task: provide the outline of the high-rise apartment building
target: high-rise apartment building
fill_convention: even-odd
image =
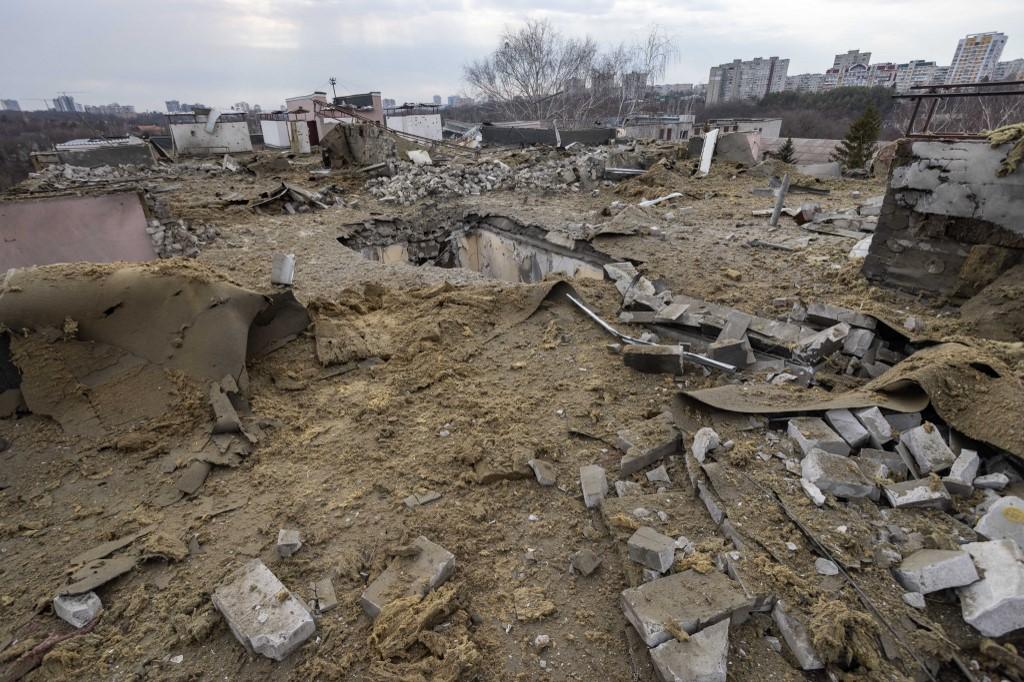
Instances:
[[[2,99],[0,102],[0,110],[9,111],[21,111],[20,106],[17,100],[13,99]]]
[[[710,69],[706,101],[708,105],[723,102],[760,99],[769,93],[781,91],[785,89],[789,60],[776,57],[758,58],[747,61],[737,59],[732,62],[719,65]]]
[[[997,32],[971,34],[960,40],[954,54],[947,78],[947,83],[971,83],[978,82],[986,78],[991,79],[995,74],[999,59],[1007,41],[1007,35]]]

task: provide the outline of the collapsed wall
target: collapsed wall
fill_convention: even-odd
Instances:
[[[984,140],[907,140],[898,143],[890,174],[889,184],[871,247],[863,267],[864,276],[884,285],[912,291],[938,294],[961,300],[976,294],[1017,263],[1024,262],[1024,223],[1019,219],[1024,213],[1024,173],[1018,170],[1003,177],[996,175],[1001,163],[1006,156],[1009,145],[993,148]]]

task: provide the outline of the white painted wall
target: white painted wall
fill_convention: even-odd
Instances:
[[[173,123],[169,125],[174,150],[177,155],[206,155],[243,152],[252,152],[252,147],[246,121],[226,122],[218,121],[212,133],[206,132],[206,122],[192,123]]]
[[[290,146],[287,121],[260,120],[261,129],[264,139],[264,143],[266,147],[281,148],[289,148]]]
[[[311,148],[308,125],[308,122],[304,120],[294,121],[288,123],[291,136],[291,149],[294,153],[307,154],[311,152]]]
[[[387,117],[386,122],[387,127],[393,130],[412,134],[434,140],[443,140],[441,114],[428,114],[418,115],[393,116]]]

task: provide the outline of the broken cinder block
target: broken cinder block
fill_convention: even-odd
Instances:
[[[315,632],[315,623],[305,604],[291,593],[259,559],[253,559],[229,576],[227,580],[214,591],[212,598],[215,607],[221,612],[238,641],[251,653],[257,653],[278,661],[283,660]]]
[[[299,530],[289,529],[281,529],[279,532],[276,545],[276,550],[278,555],[283,558],[290,557],[300,549],[302,544]]]
[[[604,468],[597,465],[587,465],[580,468],[580,483],[585,505],[588,508],[594,508],[600,506],[608,491],[608,485]]]
[[[816,364],[832,354],[842,346],[851,329],[850,325],[842,322],[826,329],[801,339],[793,351],[794,358],[812,364]]]
[[[858,448],[866,444],[870,439],[870,434],[849,409],[828,410],[825,414],[825,421],[848,443],[851,448]]]
[[[667,456],[678,452],[681,446],[681,438],[670,412],[664,412],[652,418],[633,425],[629,429],[618,432],[619,445],[625,449],[625,453],[620,462],[619,478],[624,478],[649,467]]]
[[[537,482],[542,486],[548,487],[556,484],[556,471],[554,465],[545,460],[532,458],[526,462],[533,471]]]
[[[964,620],[984,635],[990,637],[999,637],[1024,627],[1024,553],[1018,545],[1010,540],[969,543],[962,545],[984,577],[979,581],[958,590]]]
[[[913,456],[922,475],[932,472],[940,472],[951,467],[955,460],[955,456],[943,439],[937,428],[928,421],[905,432],[901,435],[900,441]]]
[[[831,429],[822,419],[815,417],[799,417],[788,420],[788,435],[797,443],[804,455],[815,449],[819,449],[837,455],[849,455],[851,450],[845,440]]]
[[[663,373],[677,375],[683,374],[682,354],[682,347],[674,345],[627,345],[622,348],[622,357],[625,365],[644,373]]]
[[[647,526],[642,526],[636,530],[627,543],[628,556],[631,560],[658,572],[663,573],[669,569],[674,561],[675,551],[675,541],[671,538],[662,534]]]
[[[977,452],[966,448],[962,448],[960,454],[953,463],[948,475],[942,478],[943,483],[951,494],[965,496],[972,494],[974,487],[973,483],[976,477],[980,464],[980,458]]]
[[[895,574],[900,583],[909,591],[928,594],[939,590],[969,585],[979,579],[974,563],[967,552],[954,550],[922,549],[903,559]]]
[[[883,490],[890,504],[895,508],[934,508],[944,510],[950,509],[952,505],[952,500],[944,485],[931,479],[914,479],[898,483],[884,485]]]
[[[455,558],[453,554],[423,536],[419,536],[411,544],[411,548],[418,550],[411,555],[397,556],[389,565],[367,588],[361,595],[360,602],[364,610],[371,619],[375,619],[383,608],[396,599],[411,595],[424,596],[448,580],[454,571],[455,565]]]
[[[855,411],[854,414],[868,432],[870,441],[872,448],[881,449],[893,439],[892,428],[881,411],[878,407],[872,407]]]
[[[834,454],[818,449],[812,449],[801,462],[802,477],[813,484],[823,492],[832,494],[838,497],[851,498],[869,497],[877,490],[874,482],[867,479],[852,458]]]

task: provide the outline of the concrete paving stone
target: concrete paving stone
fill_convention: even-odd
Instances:
[[[825,415],[825,420],[847,443],[852,448],[858,448],[868,443],[870,436],[867,430],[849,409],[839,409],[827,411]]]
[[[924,595],[919,592],[907,592],[902,595],[902,597],[905,603],[914,608],[920,610],[926,610],[926,601]]]
[[[703,463],[708,453],[720,446],[720,438],[716,431],[709,427],[701,427],[694,435],[691,450],[698,462]]]
[[[843,353],[858,358],[862,358],[867,353],[875,339],[875,333],[867,329],[853,328],[846,338],[843,345]]]
[[[1000,499],[991,505],[975,526],[974,530],[990,540],[1009,539],[1015,541],[1019,547],[1024,548],[1024,500],[1015,496],[1007,496]]]
[[[663,573],[669,569],[674,562],[675,550],[675,540],[670,537],[666,536],[647,526],[642,526],[636,530],[627,542],[628,555],[631,560],[658,572]]]
[[[958,589],[963,617],[965,621],[984,635],[990,637],[999,637],[1024,627],[1024,553],[1019,546],[1011,540],[1005,539],[996,541],[969,543],[962,546],[970,555],[983,578],[971,585]]]
[[[800,339],[793,351],[794,358],[812,364],[816,364],[831,355],[842,347],[852,328],[846,323],[841,323]]]
[[[968,552],[956,550],[922,549],[904,558],[900,565],[895,571],[896,578],[908,591],[928,594],[939,590],[968,585],[980,579]]]
[[[313,618],[305,604],[288,590],[260,560],[254,559],[246,563],[227,578],[225,582],[216,588],[212,596],[215,607],[221,612],[238,641],[251,653],[257,653],[280,662],[312,635],[316,629]]]
[[[980,464],[980,458],[977,452],[963,447],[960,453],[954,461],[948,474],[941,479],[949,492],[954,495],[965,496],[972,494],[974,487],[973,483],[976,477]]]
[[[635,496],[644,494],[643,486],[641,484],[631,481],[618,480],[614,482],[616,493],[618,497]]]
[[[1009,477],[1003,473],[993,473],[975,477],[973,482],[974,486],[980,489],[1001,490],[1005,489],[1010,483]]]
[[[789,420],[787,430],[788,434],[798,445],[804,456],[816,448],[838,455],[849,455],[851,451],[849,446],[843,438],[829,427],[823,420],[817,417],[797,417]]]
[[[285,558],[292,556],[302,547],[301,536],[299,531],[294,529],[280,529],[277,537],[276,548],[277,553],[280,557]]]
[[[584,501],[586,508],[594,508],[600,506],[608,491],[608,484],[604,468],[597,465],[587,465],[580,468],[580,483]]]
[[[598,568],[602,560],[593,550],[586,548],[572,554],[570,558],[570,563],[572,570],[584,576],[589,576]]]
[[[399,598],[410,595],[424,596],[448,580],[455,570],[455,558],[452,553],[423,536],[419,536],[410,545],[418,551],[406,553],[402,556],[397,556],[389,565],[366,589],[361,595],[360,604],[371,619],[375,619],[386,605]]]
[[[681,375],[683,371],[682,356],[681,357],[682,347],[675,345],[634,345],[623,346],[622,353],[623,362],[626,366],[644,373],[661,373],[677,375]]]
[[[869,440],[872,448],[882,449],[885,445],[893,440],[892,428],[878,407],[872,407],[854,411],[856,417],[867,431],[869,435]]]
[[[899,439],[914,458],[922,475],[933,472],[939,473],[951,467],[956,458],[946,443],[938,429],[932,423],[926,422],[921,425],[903,433]]]
[[[802,670],[807,671],[824,669],[824,664],[812,644],[805,625],[799,617],[787,611],[785,603],[779,599],[772,610],[772,616],[781,636]]]
[[[661,465],[647,472],[646,473],[646,478],[651,482],[660,482],[671,483],[671,479],[668,474],[665,465]]]
[[[726,682],[729,644],[729,620],[723,620],[694,634],[685,642],[672,639],[663,643],[651,650],[650,654],[655,668],[662,682]]]
[[[876,463],[885,466],[888,472],[888,477],[895,481],[905,480],[909,474],[906,464],[899,453],[873,448],[862,448],[858,454],[858,458]]]
[[[90,591],[82,594],[74,595],[59,595],[53,599],[53,608],[56,615],[77,629],[84,627],[94,620],[99,614],[102,609],[102,602],[95,592]]]
[[[937,486],[932,479],[913,479],[903,482],[884,485],[883,490],[890,504],[895,508],[934,508],[948,511],[952,506],[952,500],[949,493],[941,482]]]
[[[919,413],[892,413],[883,415],[894,432],[903,433],[922,424],[922,415]]]
[[[801,476],[819,488],[822,492],[845,498],[871,497],[877,486],[862,474],[860,469],[852,458],[834,454],[813,448],[804,458],[801,463]]]
[[[557,477],[555,468],[553,464],[545,460],[530,458],[527,463],[533,471],[537,482],[542,486],[548,487],[555,485]]]
[[[624,590],[621,596],[623,612],[647,646],[653,647],[673,638],[666,625],[677,627],[692,635],[704,628],[729,618],[738,623],[746,619],[753,603],[731,579],[716,570],[704,575],[691,569],[654,580],[646,584]]]

